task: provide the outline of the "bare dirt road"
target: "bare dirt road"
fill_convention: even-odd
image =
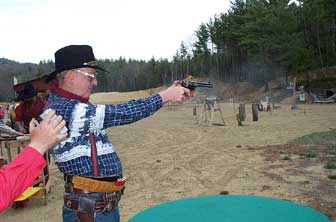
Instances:
[[[259,112],[259,122],[252,122],[251,104],[246,104],[247,118],[243,127],[238,127],[235,115],[237,111],[237,105],[221,103],[221,107],[224,112],[226,126],[212,125],[214,126],[198,125],[192,109],[194,104],[187,104],[163,108],[153,116],[133,124],[109,129],[108,134],[122,160],[124,169],[124,175],[128,177],[127,188],[120,205],[122,221],[126,221],[137,212],[146,208],[165,201],[194,196],[218,194],[226,190],[231,194],[256,195],[285,199],[311,206],[336,220],[336,180],[327,179],[329,174],[336,174],[335,170],[328,170],[323,167],[323,159],[316,158],[308,159],[302,159],[298,153],[300,149],[307,149],[307,147],[292,147],[288,145],[283,145],[296,138],[315,132],[327,131],[336,128],[336,105],[299,105],[299,109],[294,111],[290,110],[289,105],[283,105],[278,109],[268,112]],[[33,222],[46,221],[61,221],[62,194],[63,190],[62,176],[53,164],[51,191],[48,196],[48,205],[44,206],[37,201],[32,201],[23,209],[18,210],[10,209],[0,214],[0,220],[10,222],[29,221]],[[108,101],[108,96],[100,100],[98,96],[93,98],[96,102]],[[220,122],[219,113],[215,111],[215,123]],[[291,154],[290,160],[286,160],[282,156]],[[201,103],[197,110],[199,116],[201,109]]]

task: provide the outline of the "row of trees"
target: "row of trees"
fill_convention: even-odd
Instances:
[[[145,61],[127,60],[121,58],[117,60],[107,60],[101,61],[103,65],[109,72],[98,77],[103,91],[117,90],[122,91],[144,89],[170,83],[175,79],[182,79],[191,74],[197,77],[205,77],[228,82],[249,81],[262,84],[267,81],[276,78],[304,72],[308,70],[332,66],[336,64],[336,0],[301,0],[297,1],[283,0],[233,0],[229,11],[213,17],[206,23],[201,24],[195,32],[195,38],[193,42],[187,43],[182,41],[172,61],[165,59]]]
[[[303,72],[307,70],[332,66],[336,64],[336,0],[300,0],[296,1],[282,0],[233,0],[229,11],[216,16],[207,23],[201,24],[196,33],[196,41],[192,43],[188,53],[186,43],[182,43],[175,57],[174,63],[180,63],[179,70],[183,74],[187,66],[194,73],[206,75],[212,75],[219,79],[227,81],[247,80],[254,81],[263,81],[275,78],[280,75],[284,75]]]
[[[191,74],[197,77],[205,77],[228,82],[245,81],[260,83],[282,76],[299,73],[312,69],[333,66],[336,62],[336,0],[331,0],[232,0],[229,11],[216,15],[206,23],[202,23],[195,32],[194,41],[186,43],[182,41],[171,61],[167,59],[158,59],[153,58],[149,61],[128,60],[121,58],[114,60],[110,59],[100,60],[100,64],[108,71],[97,76],[99,84],[96,91],[130,91],[155,87],[170,83],[176,79],[182,79]],[[34,77],[43,75],[53,70],[54,65],[53,61],[43,61],[38,64],[22,64],[25,68],[10,72],[7,68],[7,72],[15,73],[19,78],[19,82],[26,81]]]

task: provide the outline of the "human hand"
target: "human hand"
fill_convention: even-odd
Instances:
[[[192,96],[193,96],[193,92],[190,90],[186,88],[182,87],[179,80],[178,80],[174,82],[174,84],[165,90],[159,93],[162,98],[163,102],[164,103],[169,101],[176,102],[182,102],[188,99]]]
[[[18,132],[22,135],[29,133],[27,131],[27,130],[22,127],[19,126]]]
[[[26,134],[21,132],[16,131],[15,130],[15,134],[18,136],[24,136]]]
[[[65,122],[61,116],[59,116],[55,115],[55,111],[53,110],[52,109],[40,123],[38,126],[36,126],[33,119],[30,123],[29,127],[29,131],[31,136],[31,140],[29,145],[38,151],[43,155],[47,150],[57,143],[63,140],[67,137],[67,133],[63,134],[59,134],[65,125]],[[55,116],[56,118],[53,117]]]

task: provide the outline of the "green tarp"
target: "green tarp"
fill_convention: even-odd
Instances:
[[[129,222],[332,222],[329,218],[314,209],[288,201],[270,198],[254,196],[228,195],[219,195],[217,196],[208,196],[189,198],[163,203],[144,210],[138,213],[129,220]]]

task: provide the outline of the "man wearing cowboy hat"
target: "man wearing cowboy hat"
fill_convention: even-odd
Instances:
[[[20,92],[18,98],[20,101],[19,105],[15,108],[14,113],[15,111],[15,116],[16,126],[18,127],[18,131],[22,133],[28,133],[29,125],[30,122],[32,118],[37,118],[43,111],[45,103],[41,98],[37,97],[38,92],[37,91],[31,84],[27,84],[26,86],[25,84],[23,91]]]
[[[55,71],[45,77],[46,81],[53,82],[45,109],[53,109],[66,120],[69,138],[55,146],[51,152],[59,169],[64,174],[65,186],[63,216],[63,221],[83,221],[87,222],[94,221],[120,221],[118,203],[124,190],[125,180],[122,174],[122,167],[121,162],[105,130],[110,127],[132,123],[153,114],[162,107],[163,103],[170,101],[182,101],[191,96],[191,92],[187,89],[180,86],[177,82],[166,90],[143,99],[133,100],[123,104],[110,104],[100,105],[89,102],[89,98],[93,88],[97,85],[97,70],[104,70],[98,66],[91,47],[87,45],[72,45],[59,49],[55,54]]]

